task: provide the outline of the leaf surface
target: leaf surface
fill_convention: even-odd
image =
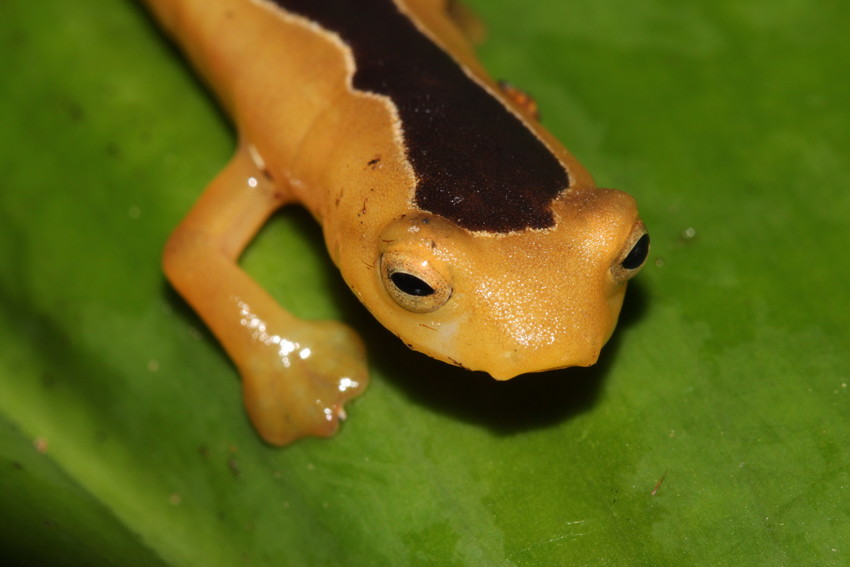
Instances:
[[[599,365],[499,383],[427,360],[407,350],[370,318],[341,283],[324,250],[319,230],[303,212],[287,211],[272,220],[243,259],[245,267],[290,308],[303,316],[342,318],[364,333],[374,374],[370,390],[354,404],[341,433],[332,440],[308,440],[279,451],[258,440],[241,410],[238,376],[216,343],[160,276],[159,254],[168,233],[228,157],[235,137],[216,103],[134,2],[0,1],[0,285],[0,541],[9,554],[50,563],[71,557],[90,565],[732,565],[845,565],[850,563],[850,375],[850,304],[848,294],[850,108],[848,4],[827,2],[605,0],[472,2],[489,27],[481,55],[491,70],[536,96],[546,125],[593,171],[599,184],[635,194],[654,241],[649,264],[629,292],[622,322]]]

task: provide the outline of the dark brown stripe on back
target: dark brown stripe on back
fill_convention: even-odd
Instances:
[[[421,209],[444,217],[469,230],[504,232],[553,226],[551,203],[568,184],[568,176],[563,166],[540,140],[514,115],[484,89],[468,77],[455,61],[425,36],[402,14],[391,0],[272,0],[281,8],[312,20],[338,35],[352,50],[356,68],[353,80],[355,89],[386,95],[396,106],[401,119],[406,150],[417,179],[415,202]]]

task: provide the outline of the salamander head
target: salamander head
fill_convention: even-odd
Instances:
[[[648,254],[649,239],[632,198],[622,192],[595,188],[569,190],[552,204],[556,222],[553,228],[502,233],[470,232],[439,216],[426,213],[402,217],[386,225],[377,245],[373,274],[359,285],[361,299],[379,320],[411,347],[435,358],[473,370],[484,370],[500,381],[525,373],[575,366],[592,366],[616,325],[628,280],[640,270]]]

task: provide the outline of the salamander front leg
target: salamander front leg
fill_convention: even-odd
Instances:
[[[241,148],[226,168],[211,184],[167,242],[162,265],[171,283],[207,324],[229,355],[241,374],[246,408],[255,427],[263,438],[271,444],[283,445],[305,436],[328,436],[333,434],[344,415],[343,404],[363,391],[367,380],[364,351],[359,338],[345,325],[335,322],[314,322],[302,320],[287,312],[237,265],[238,257],[262,225],[275,210],[291,201],[289,189],[267,179],[246,148]]]

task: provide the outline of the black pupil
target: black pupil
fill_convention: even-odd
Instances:
[[[427,296],[432,294],[436,291],[424,281],[410,274],[402,272],[396,272],[389,276],[395,286],[404,293],[413,296]]]
[[[629,253],[621,263],[622,267],[629,270],[638,268],[645,262],[649,249],[650,239],[648,234],[644,234],[634,245]]]

